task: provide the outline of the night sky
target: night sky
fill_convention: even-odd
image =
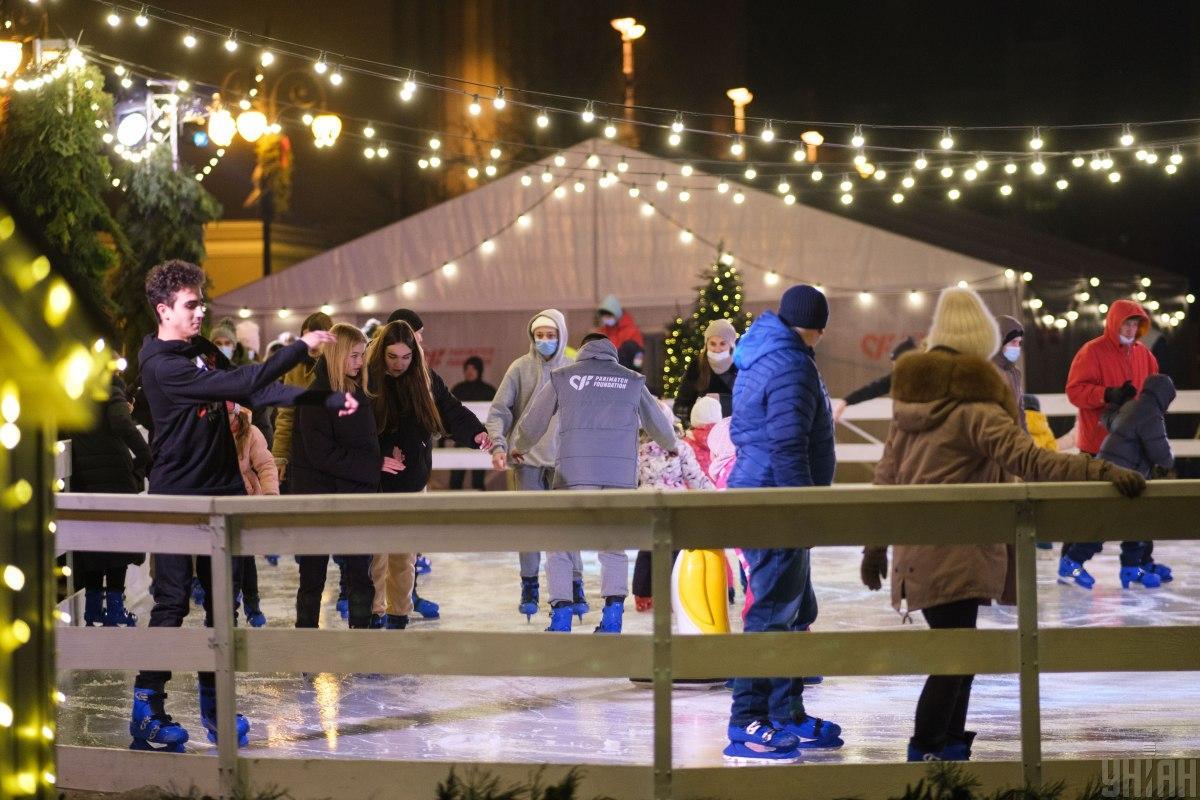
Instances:
[[[620,41],[607,20],[629,13],[647,24],[648,34],[636,44],[639,104],[728,114],[725,89],[744,84],[755,93],[750,115],[857,123],[1025,126],[1195,118],[1200,91],[1200,5],[1183,1],[1133,5],[1104,2],[671,2],[446,2],[260,2],[160,0],[160,6],[249,31],[450,75],[482,62],[505,83],[620,103]],[[1190,145],[1180,174],[1168,179],[1160,169],[1126,167],[1118,188],[1080,175],[1069,192],[1021,189],[1003,201],[994,191],[973,192],[961,202],[968,208],[1185,275],[1199,286],[1200,148]],[[423,209],[463,189],[463,182],[416,170],[415,157],[393,158],[386,168],[364,162],[359,143],[344,141],[332,151],[315,151],[303,130],[293,132],[297,158],[295,202],[285,222],[321,230],[332,245]],[[191,53],[179,44],[180,32],[157,22],[142,32],[128,21],[115,33],[102,22],[108,6],[88,0],[56,0],[51,7],[51,31],[75,35],[104,52],[218,87],[230,69],[251,64],[256,50],[245,47],[232,58],[212,39]],[[466,130],[461,98],[423,96],[424,102],[403,108],[393,97],[394,85],[365,76],[353,76],[326,100],[332,111],[432,130]],[[250,187],[251,150],[237,143],[206,184],[222,201],[229,217],[254,215],[241,204]],[[589,134],[578,125],[556,124],[550,133],[535,131],[528,111],[511,111],[497,135],[542,146],[567,146]],[[1026,130],[960,138],[961,146],[1020,148],[1030,136]],[[869,133],[871,141],[935,148],[936,132]],[[1047,148],[1110,144],[1108,131],[1047,136]],[[691,136],[678,156],[724,157],[726,143]],[[428,135],[397,130],[388,135],[417,144]],[[641,146],[666,154],[660,135],[648,135]],[[821,158],[845,162],[850,153],[824,147]],[[827,139],[846,141],[850,130],[825,128]],[[1170,129],[1174,135],[1200,135],[1200,124]],[[536,159],[547,152],[526,148],[513,155]],[[185,158],[202,164],[208,153],[185,151]],[[729,121],[714,121],[711,126],[728,131]]]

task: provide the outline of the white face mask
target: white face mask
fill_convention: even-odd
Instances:
[[[1135,337],[1127,337],[1122,335],[1118,335],[1119,340],[1122,345],[1127,346],[1131,346],[1135,341]]]
[[[235,351],[235,347],[231,345],[225,345],[218,348],[225,356],[228,359],[232,360]]]
[[[1021,353],[1021,347],[1017,346],[1008,346],[1003,349],[1004,357],[1010,362],[1014,363],[1019,360]]]
[[[732,351],[719,352],[707,351],[707,358],[710,364],[714,367],[723,367],[729,364],[732,358]]]
[[[617,320],[615,317],[605,315],[601,320],[603,326],[608,327],[612,327],[617,324]]]

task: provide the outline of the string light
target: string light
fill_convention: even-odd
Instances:
[[[695,172],[693,167],[690,163],[686,163],[681,166],[681,172],[682,176],[686,177],[690,177]]]
[[[793,161],[798,162],[802,162],[806,160],[806,152],[803,146],[799,146],[794,149],[792,156]]]
[[[905,194],[897,192],[892,195],[892,202],[898,205],[904,202],[905,198]]]
[[[959,189],[955,188],[951,188],[947,193],[947,197],[952,201],[956,201],[961,197],[961,193]]]
[[[628,189],[628,195],[632,198],[636,198],[640,196],[640,188],[635,184]]]
[[[1081,156],[1077,155],[1071,159],[1071,163],[1073,167],[1078,168],[1082,168],[1087,161]]]
[[[1056,188],[1061,191],[1066,190],[1069,186],[1069,181],[1064,178],[1059,178],[1056,182]]]
[[[474,94],[468,108],[469,114],[473,116],[480,116],[482,108],[481,107],[479,95]]]
[[[1043,175],[1046,171],[1046,167],[1040,156],[1034,160],[1030,166],[1030,168],[1034,175],[1039,176]]]
[[[535,121],[538,128],[546,129],[550,123],[550,119],[546,109],[541,109],[538,114]]]
[[[1134,144],[1135,138],[1132,132],[1130,125],[1127,124],[1123,125],[1121,134],[1119,138],[1119,143],[1124,147],[1128,147]]]
[[[223,45],[225,50],[230,53],[236,52],[238,48],[237,34],[236,30],[231,30]]]
[[[615,138],[618,132],[615,124],[611,120],[607,120],[603,129],[604,136],[610,139]]]
[[[135,25],[140,28],[146,28],[149,24],[149,18],[147,14],[148,8],[143,5],[137,14],[134,19]]]
[[[945,128],[942,137],[939,142],[939,147],[943,150],[950,150],[954,147],[955,141],[949,128]]]
[[[848,192],[841,195],[840,202],[844,205],[848,205],[852,204],[853,200],[853,195]]]
[[[744,174],[745,179],[749,181],[753,181],[757,176],[757,171],[753,164],[751,164],[745,169]]]
[[[988,169],[990,165],[988,161],[981,155],[977,159],[974,166],[976,170],[980,173],[984,172]]]
[[[1114,184],[1118,183],[1121,179],[1121,173],[1117,171],[1111,171],[1107,176],[1110,183]]]
[[[594,102],[589,100],[586,104],[584,109],[581,114],[582,121],[589,124],[595,120]]]
[[[686,229],[680,232],[679,237],[680,242],[684,244],[691,244],[694,240],[694,235],[690,229]]]
[[[730,152],[735,157],[739,157],[743,155],[745,150],[741,136],[737,136],[730,145]]]
[[[669,185],[664,173],[655,183],[656,189],[660,192],[665,192]]]
[[[399,95],[403,102],[409,102],[415,94],[417,88],[417,84],[415,78],[415,72],[410,70],[407,76],[403,82],[401,88]]]
[[[729,189],[729,184],[723,177],[718,183],[716,187],[716,191],[720,194],[724,194],[728,193]]]
[[[185,34],[182,39],[184,46],[189,49],[192,49],[196,47],[198,41],[193,31],[189,29]]]
[[[765,143],[769,143],[773,141],[775,137],[775,133],[773,129],[771,121],[768,119],[760,135],[761,140]]]
[[[911,189],[915,184],[915,179],[909,174],[902,179],[901,184],[905,189]]]
[[[269,50],[263,50],[260,55],[259,61],[261,66],[265,68],[270,66],[274,63],[275,57],[273,52]]]
[[[919,171],[926,169],[928,166],[928,161],[923,152],[920,152],[914,162],[914,167]]]
[[[942,178],[949,179],[954,175],[954,170],[952,166],[946,165],[940,170],[940,174]]]
[[[627,172],[629,166],[626,159],[623,155],[617,165],[617,169],[618,173],[623,173]]]
[[[1007,174],[1012,175],[1016,173],[1018,168],[1014,162],[1010,160],[1005,164],[1004,168],[1004,172]]]
[[[732,200],[734,203],[739,205],[743,204],[745,200],[745,195],[739,191],[734,193]]]
[[[1044,142],[1041,136],[1040,128],[1034,128],[1033,134],[1028,144],[1030,148],[1035,151],[1040,151],[1044,144]]]
[[[106,21],[109,26],[113,28],[119,27],[121,23],[121,17],[115,5],[112,5],[108,14],[106,17]]]
[[[861,149],[865,143],[865,139],[863,135],[861,125],[856,125],[850,141],[851,146],[857,149]]]
[[[457,274],[457,266],[454,262],[450,261],[442,264],[441,270],[443,275],[448,278],[454,278]]]
[[[811,181],[816,182],[820,182],[823,178],[823,172],[818,168],[814,168],[810,174]]]
[[[507,103],[505,96],[504,87],[499,87],[497,93],[492,102],[493,108],[497,111],[501,111],[506,107]]]

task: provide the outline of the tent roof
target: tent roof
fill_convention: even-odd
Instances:
[[[557,168],[552,157],[284,270],[220,296],[213,304],[224,314],[246,306],[261,317],[283,307],[302,313],[329,302],[342,311],[369,295],[382,311],[403,303],[431,312],[529,309],[548,306],[570,309],[594,308],[603,296],[614,292],[630,308],[691,303],[700,274],[714,259],[718,242],[734,255],[745,276],[746,302],[773,301],[781,289],[762,280],[769,270],[777,271],[785,282],[821,283],[830,292],[934,290],[963,279],[981,288],[1004,286],[1003,269],[1020,265],[1019,251],[993,246],[969,251],[970,236],[936,237],[928,227],[910,235],[806,204],[785,205],[776,192],[732,183],[727,193],[716,192],[716,179],[698,170],[688,178],[681,175],[678,164],[600,139],[591,139],[561,152],[565,164]],[[613,187],[599,188],[595,180],[623,157],[631,167]],[[454,260],[458,272],[450,278],[439,267]],[[671,187],[662,193],[653,186],[665,174]],[[585,163],[594,152],[603,164],[593,169]],[[695,234],[690,245],[680,240],[684,229]],[[654,204],[654,214],[642,215],[643,203]],[[487,238],[495,245],[490,253],[479,246]],[[522,213],[530,220],[527,228],[515,223]],[[641,197],[631,198],[628,189],[637,184]],[[549,184],[539,179],[545,170],[554,176]],[[534,178],[530,187],[521,184],[524,173]],[[745,194],[741,205],[731,200],[738,191]],[[560,199],[553,194],[560,184],[567,193]],[[685,203],[679,195],[684,188],[692,194]],[[582,179],[583,192],[575,192],[576,179]],[[400,287],[412,280],[409,295]]]

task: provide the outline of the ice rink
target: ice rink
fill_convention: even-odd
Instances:
[[[252,722],[248,755],[382,759],[602,764],[649,764],[653,756],[651,690],[618,679],[479,678],[426,675],[375,677],[355,675],[242,674],[238,676],[239,708]],[[1045,758],[1190,757],[1200,751],[1200,681],[1195,673],[1047,674],[1041,682]],[[1157,590],[1120,589],[1115,542],[1088,565],[1098,584],[1092,592],[1056,583],[1057,551],[1038,551],[1040,616],[1043,626],[1200,625],[1200,545],[1180,542],[1159,545],[1154,557],[1174,569],[1176,579]],[[831,677],[804,692],[809,713],[841,723],[846,746],[834,751],[806,751],[806,760],[828,762],[902,761],[922,680],[921,676],[877,678]],[[530,631],[546,627],[545,611],[530,624],[516,610],[520,590],[515,554],[430,555],[434,571],[420,579],[421,594],[441,604],[440,621],[414,621],[412,628],[477,631]],[[58,717],[61,744],[124,748],[129,745],[128,724],[132,673],[114,671],[60,672],[60,688],[69,696]],[[872,593],[860,585],[858,548],[828,548],[814,551],[813,575],[820,606],[816,630],[888,629],[902,625],[885,592]],[[731,693],[721,688],[687,688],[674,693],[674,753],[677,766],[720,766]],[[973,757],[983,760],[1020,758],[1017,676],[980,676],[975,682],[967,727],[979,731]],[[298,568],[286,555],[275,568],[258,559],[263,606],[271,627],[291,627]],[[192,734],[189,751],[211,750],[198,721],[195,674],[178,674],[168,687],[168,709]],[[585,580],[593,610],[571,635],[590,635],[599,618],[598,565],[593,554],[585,554]],[[345,627],[334,609],[337,572],[332,563],[320,625]],[[1015,608],[982,608],[980,627],[1016,627]],[[625,616],[625,631],[649,634],[652,615],[635,613],[630,597]],[[133,607],[145,625],[150,611],[145,599]],[[740,630],[741,591],[730,615]],[[200,625],[203,613],[195,609],[185,624]],[[404,637],[405,631],[380,631],[371,635]],[[925,627],[917,614],[913,628]]]

